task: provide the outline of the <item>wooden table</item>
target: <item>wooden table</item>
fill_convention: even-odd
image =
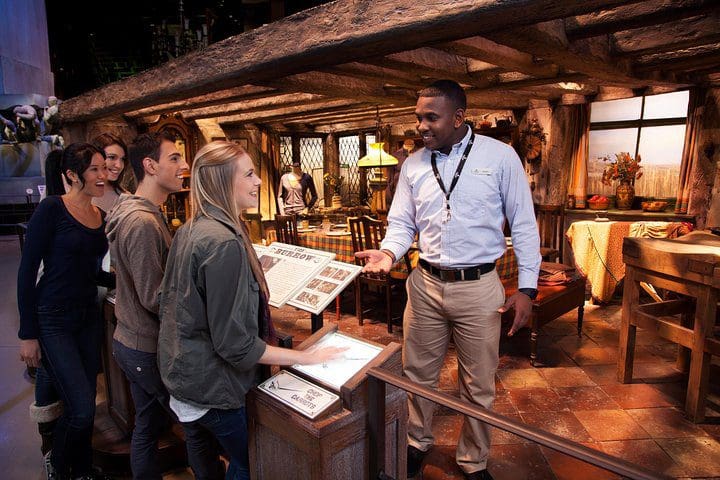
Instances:
[[[689,370],[685,409],[687,415],[693,422],[702,422],[704,418],[704,406],[708,388],[709,372],[712,355],[720,356],[720,339],[714,337],[713,333],[717,312],[717,304],[720,297],[720,238],[705,232],[694,232],[676,240],[626,238],[623,243],[623,258],[627,266],[626,283],[624,288],[617,374],[619,382],[628,383],[632,381],[635,335],[637,326],[649,329],[679,344],[678,367]],[[694,303],[688,299],[662,301],[640,305],[639,300],[639,285],[641,281],[694,298]]]
[[[691,228],[680,222],[634,222],[612,221],[603,222],[591,221],[581,221],[572,223],[566,233],[572,249],[575,267],[590,281],[592,298],[601,304],[610,301],[617,286],[625,275],[625,266],[622,255],[623,239],[627,237],[644,237],[661,238],[678,236],[678,232],[685,233]]]

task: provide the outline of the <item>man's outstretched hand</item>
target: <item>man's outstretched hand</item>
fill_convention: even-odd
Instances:
[[[363,273],[388,273],[392,267],[393,261],[389,255],[380,250],[371,249],[358,252],[355,253],[355,257],[368,260],[363,269]]]

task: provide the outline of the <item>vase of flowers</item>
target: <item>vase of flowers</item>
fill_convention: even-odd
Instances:
[[[602,159],[608,163],[603,173],[602,184],[611,185],[613,180],[619,180],[620,184],[616,190],[616,208],[623,210],[627,210],[631,209],[635,194],[634,191],[634,180],[642,177],[642,168],[640,154],[635,158],[631,157],[628,152],[619,152],[612,160],[608,155]]]
[[[332,195],[332,208],[342,208],[342,200],[340,195],[341,189],[344,179],[344,177],[329,173],[325,173],[323,179],[325,184],[329,189]]]

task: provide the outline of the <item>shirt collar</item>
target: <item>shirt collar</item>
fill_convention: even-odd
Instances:
[[[466,133],[460,142],[453,145],[451,149],[450,154],[455,153],[457,154],[463,151],[467,144],[473,132],[469,125],[465,123],[466,129]],[[447,156],[441,152],[437,150],[432,151],[437,155]]]

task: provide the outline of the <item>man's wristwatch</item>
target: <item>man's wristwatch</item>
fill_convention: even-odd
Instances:
[[[380,251],[390,257],[393,263],[394,264],[396,260],[394,253],[387,249],[381,249]]]
[[[519,288],[518,291],[528,296],[531,300],[535,300],[538,294],[538,290],[534,288]]]

